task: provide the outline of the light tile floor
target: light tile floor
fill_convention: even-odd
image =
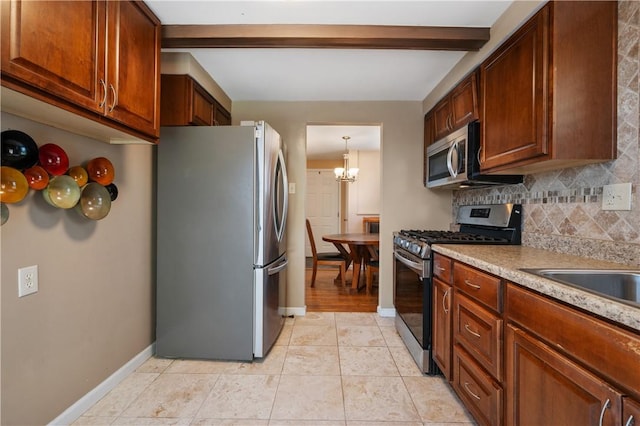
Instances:
[[[253,363],[151,358],[80,417],[73,425],[237,425],[366,426],[471,425],[475,423],[441,377],[422,376],[395,329],[392,318],[383,318],[373,313],[309,313],[305,316],[288,319],[276,344],[265,359]]]

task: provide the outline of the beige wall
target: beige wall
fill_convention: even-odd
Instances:
[[[402,228],[448,228],[451,220],[451,193],[436,193],[425,189],[422,182],[423,164],[423,115],[421,102],[233,102],[233,121],[265,119],[282,135],[288,149],[288,166],[289,180],[296,183],[297,192],[291,196],[289,208],[288,235],[288,251],[290,266],[287,277],[289,285],[287,305],[295,309],[304,308],[305,274],[304,267],[305,207],[306,153],[306,124],[329,124],[380,124],[382,128],[381,159],[381,243],[380,290],[379,307],[392,309],[392,232]]]
[[[65,149],[73,166],[104,155],[114,164],[119,195],[107,217],[99,221],[84,220],[77,212],[56,209],[46,204],[39,192],[31,191],[23,202],[9,205],[10,219],[0,228],[2,265],[1,331],[2,425],[35,425],[48,423],[154,341],[154,276],[152,191],[153,147],[149,145],[112,146],[10,115],[2,112],[1,128],[22,130],[31,135],[39,146],[51,141]],[[17,268],[37,264],[39,268],[39,292],[23,298],[17,298]]]

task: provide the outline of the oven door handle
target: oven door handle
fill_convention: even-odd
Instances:
[[[408,259],[396,252],[394,252],[394,256],[395,258],[406,266],[418,273],[422,276],[423,271],[422,264],[418,262],[414,262]]]

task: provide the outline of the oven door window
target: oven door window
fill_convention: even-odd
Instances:
[[[398,260],[394,258],[394,301],[397,314],[400,316],[421,346],[425,348],[425,342],[429,345],[428,332],[431,326],[428,310],[426,316],[424,308],[429,306],[428,278],[423,279],[414,271],[406,266]]]

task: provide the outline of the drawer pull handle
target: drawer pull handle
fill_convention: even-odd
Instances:
[[[465,388],[468,393],[472,395],[472,396],[478,400],[482,399],[479,396],[470,390],[469,383],[467,382],[465,382],[464,385]]]
[[[634,416],[632,415],[630,415],[626,423],[625,422],[625,426],[633,426],[634,424]]]
[[[464,282],[466,285],[475,289],[480,289],[481,287],[481,286],[474,284],[468,280],[465,279]]]
[[[445,268],[442,267],[438,265],[436,265],[436,269],[439,271],[445,271]]]
[[[113,102],[111,106],[109,108],[109,112],[112,112],[116,106],[118,102],[118,99],[116,91],[113,85],[114,84],[109,84],[109,87],[113,95]]]
[[[107,97],[107,87],[105,81],[102,79],[99,80],[101,87],[102,85],[103,91],[103,97],[99,104],[99,108],[103,108],[105,104]]]
[[[600,415],[599,420],[599,426],[602,426],[605,412],[610,405],[610,399],[607,399],[603,405]]]
[[[449,313],[449,311],[446,306],[445,301],[450,290],[450,288],[448,288],[445,292],[442,299],[442,304],[445,315]]]
[[[482,337],[481,336],[480,334],[472,330],[469,326],[469,324],[465,324],[464,327],[469,333],[478,338]]]

